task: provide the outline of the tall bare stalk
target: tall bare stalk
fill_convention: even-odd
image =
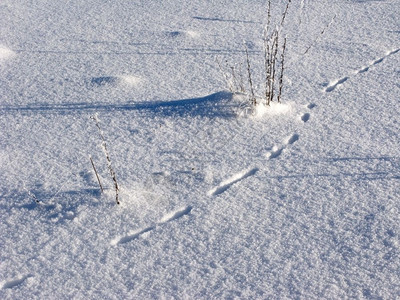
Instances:
[[[113,181],[116,194],[116,203],[119,204],[120,204],[119,197],[119,187],[116,179],[116,175],[114,170],[112,167],[110,156],[108,151],[106,142],[103,134],[99,124],[99,119],[98,121],[97,115],[91,117],[95,122],[97,129],[98,127],[99,134],[102,140],[102,145],[107,161],[108,168]]]
[[[275,30],[272,40],[271,59],[271,75],[270,82],[271,80],[270,89],[270,102],[272,102],[274,98],[275,94],[275,83],[276,67],[278,55],[279,39],[279,31]]]
[[[285,9],[284,13],[283,13],[280,25],[282,27],[286,18],[286,17],[290,3],[291,3],[291,0],[288,0],[288,2]]]
[[[287,40],[285,36],[284,41],[281,56],[281,71],[279,81],[279,91],[277,99],[278,104],[279,103],[281,103],[282,92],[283,86],[283,82],[284,64],[285,60],[286,42]]]
[[[249,58],[247,45],[245,45],[246,58],[247,64],[248,77],[250,92],[251,92],[251,96],[250,103],[254,106],[256,106],[257,105],[257,101],[255,96],[253,84],[251,74],[251,69],[250,60]]]

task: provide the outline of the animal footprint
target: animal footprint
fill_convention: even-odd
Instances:
[[[11,289],[21,284],[26,280],[31,277],[33,277],[33,275],[28,274],[30,275],[21,276],[9,281],[7,281],[3,284],[2,289]]]
[[[293,144],[297,141],[299,140],[299,135],[297,134],[293,134],[287,141],[287,145],[289,145]]]
[[[158,226],[178,219],[186,215],[190,214],[193,208],[190,206],[188,206],[171,212],[163,216],[155,225],[140,229],[134,231],[124,236],[115,238],[109,243],[113,246],[120,244],[124,244],[132,241],[153,230]]]
[[[254,168],[252,169],[243,171],[236,174],[232,176],[228,179],[224,181],[216,187],[209,191],[208,194],[213,196],[221,194],[231,187],[233,185],[238,182],[243,180],[255,174],[259,169],[258,168]]]
[[[307,107],[308,109],[312,109],[316,107],[316,104],[312,103],[308,104]]]
[[[325,91],[327,92],[331,92],[333,91],[339,86],[345,83],[349,78],[349,77],[345,76],[347,77],[344,77],[338,80],[334,83],[328,86]]]
[[[305,123],[308,121],[309,121],[311,115],[309,114],[311,113],[306,113],[301,116],[301,120]]]

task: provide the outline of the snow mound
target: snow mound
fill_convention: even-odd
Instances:
[[[273,102],[271,102],[269,106],[268,106],[263,103],[259,103],[256,107],[255,112],[255,116],[258,117],[262,117],[266,115],[276,116],[277,115],[282,115],[290,113],[292,109],[292,105],[289,103],[290,104],[285,103],[285,104]]]
[[[14,52],[10,49],[4,46],[0,45],[0,61],[3,60],[8,59],[16,55],[15,52]]]
[[[120,75],[122,76],[117,76],[120,78],[121,82],[127,85],[131,86],[135,86],[141,82],[141,78],[131,75]]]

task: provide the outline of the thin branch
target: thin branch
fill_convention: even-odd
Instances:
[[[279,40],[279,32],[276,30],[274,34],[273,42],[271,52],[271,65],[270,92],[271,90],[270,97],[270,101],[272,102],[274,98],[275,82],[276,66],[278,50]]]
[[[285,36],[283,46],[282,45],[281,63],[281,70],[279,84],[279,91],[277,99],[278,103],[281,103],[281,99],[283,86],[283,82],[284,64],[285,55],[286,47],[286,43],[287,39]]]
[[[102,193],[104,193],[104,190],[100,180],[100,178],[94,164],[92,157],[90,155],[90,160],[94,171],[98,181],[100,188]]]
[[[267,19],[266,32],[265,31],[266,35],[265,37],[266,39],[269,32],[269,29],[271,21],[271,2],[272,1],[268,0],[267,16]]]
[[[314,46],[319,39],[331,25],[335,19],[336,17],[336,13],[334,16],[329,23],[330,24],[328,24],[323,28],[321,32],[317,37],[305,51],[303,54],[303,55],[307,54],[310,49]]]
[[[266,105],[270,105],[270,88],[271,72],[270,53],[270,47],[268,42],[265,42],[264,45],[264,54],[265,74],[265,93]]]
[[[291,3],[291,0],[289,0],[287,4],[284,12],[282,16],[281,25],[280,23],[281,27],[282,27],[286,18],[286,17],[290,3]]]

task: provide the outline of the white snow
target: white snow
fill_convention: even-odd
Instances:
[[[11,49],[10,49],[2,45],[0,45],[0,61],[3,60],[9,59],[10,58],[16,55],[15,54]]]
[[[400,0],[381,0],[292,1],[283,30],[288,39],[282,103],[248,109],[246,95],[230,93],[216,60],[242,71],[247,85],[246,57],[243,40],[248,48],[256,97],[263,95],[263,29],[266,24],[267,1],[121,1],[1,0],[0,9],[0,299],[395,299],[400,297],[400,31]],[[96,115],[99,120],[119,188],[119,206],[98,129],[91,118]],[[280,19],[286,2],[273,0],[272,5],[272,23]],[[105,193],[102,192],[88,156],[92,157]]]

